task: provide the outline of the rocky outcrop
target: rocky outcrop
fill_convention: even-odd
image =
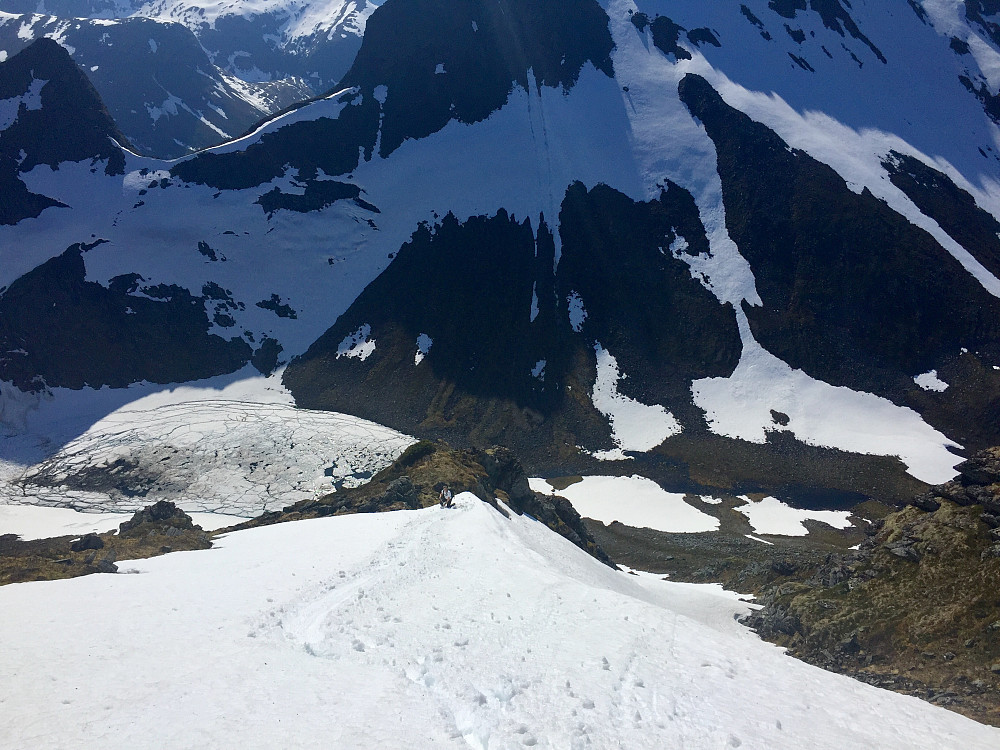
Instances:
[[[470,492],[506,516],[509,508],[513,513],[530,515],[606,564],[613,565],[611,559],[597,543],[572,505],[565,498],[542,495],[531,490],[523,467],[511,450],[497,446],[487,449],[455,449],[442,442],[421,441],[411,446],[393,464],[377,474],[366,484],[356,488],[346,488],[314,500],[304,501],[235,526],[233,530],[309,518],[367,512],[380,512],[428,507],[438,503],[440,490],[447,484],[455,494]]]
[[[212,546],[209,535],[193,522],[191,518],[171,502],[162,501],[136,512],[131,519],[121,524],[118,532],[90,533],[78,538],[68,536],[24,541],[12,534],[0,535],[0,585],[18,582],[63,579],[98,573],[111,574],[119,572],[117,559],[132,560],[152,557],[175,551],[207,549]]]
[[[1000,659],[1000,553],[1000,448],[987,449],[959,465],[960,476],[914,499],[907,507],[871,525],[868,537],[852,555],[830,555],[819,569],[794,573],[758,592],[763,607],[745,619],[762,637],[788,647],[792,654],[807,661],[860,678],[866,682],[918,695],[987,723],[1000,724],[1000,677],[989,668]]]
[[[134,536],[141,533],[147,533],[152,528],[161,529],[165,531],[171,528],[182,530],[192,530],[196,528],[191,517],[173,503],[169,501],[160,501],[136,512],[131,519],[121,524],[119,528],[119,534],[124,537],[130,535]]]

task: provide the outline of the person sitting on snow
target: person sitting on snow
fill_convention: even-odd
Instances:
[[[453,496],[452,492],[446,483],[439,494],[439,503],[442,508],[449,508],[453,507]]]

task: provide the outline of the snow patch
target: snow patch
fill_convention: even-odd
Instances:
[[[914,377],[913,380],[921,389],[938,392],[944,392],[950,385],[939,378],[936,370],[932,370]]]
[[[375,339],[369,339],[371,332],[371,328],[370,324],[363,324],[357,331],[345,337],[338,347],[336,358],[344,356],[351,358],[356,358],[362,361],[366,360],[375,350]]]
[[[536,362],[531,371],[531,376],[543,381],[545,376],[545,369],[547,362],[545,359],[541,359]]]
[[[433,343],[433,341],[431,337],[425,333],[418,334],[416,341],[416,345],[417,349],[414,356],[414,365],[418,365],[422,361],[429,351]]]
[[[865,454],[899,456],[912,476],[931,484],[943,483],[955,475],[954,468],[962,459],[949,451],[947,447],[961,447],[925,423],[917,412],[877,396],[813,379],[801,370],[796,370],[768,352],[753,339],[744,312],[736,308],[743,344],[741,360],[729,378],[708,378],[694,381],[691,386],[695,404],[705,411],[710,429],[718,434],[759,443],[766,443],[768,430],[788,430],[804,443]],[[785,427],[773,420],[772,410],[787,415],[790,419]]]
[[[794,508],[771,496],[766,497],[756,502],[745,496],[740,497],[747,503],[734,509],[747,516],[751,525],[757,533],[790,536],[807,536],[808,530],[802,522],[806,520],[813,520],[821,522],[838,529],[845,529],[851,526],[851,511],[820,511]]]
[[[634,475],[629,477],[609,476],[587,476],[557,492],[543,479],[531,478],[528,485],[535,491],[565,497],[581,515],[608,524],[616,521],[637,528],[647,528],[670,533],[689,533],[715,531],[721,526],[719,520],[701,511],[684,501],[684,494],[667,492],[655,482],[647,478]]]
[[[578,333],[582,331],[582,327],[587,315],[582,298],[578,292],[573,289],[567,297],[567,304],[569,321],[573,331]]]
[[[0,100],[0,131],[7,129],[16,122],[18,114],[22,106],[28,111],[42,109],[41,92],[48,80],[32,79],[27,91],[20,96]]]
[[[597,342],[594,347],[597,360],[597,373],[592,395],[593,406],[609,419],[616,445],[621,450],[642,452],[651,450],[670,436],[681,433],[681,426],[669,411],[660,405],[645,405],[618,392],[618,382],[628,377],[620,373],[616,359]]]

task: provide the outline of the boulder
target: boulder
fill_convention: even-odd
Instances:
[[[190,517],[170,501],[159,501],[136,512],[131,519],[121,524],[118,531],[121,536],[126,536],[133,532],[138,533],[139,528],[146,525],[163,526],[168,526],[180,529],[194,529],[195,525]]]
[[[80,552],[90,550],[98,550],[104,547],[104,543],[96,533],[89,533],[71,543],[71,550],[74,552]]]

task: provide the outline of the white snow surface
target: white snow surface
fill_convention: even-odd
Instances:
[[[569,320],[572,330],[578,333],[582,331],[583,324],[587,317],[587,313],[582,299],[578,292],[572,291],[567,297],[567,307]],[[533,297],[533,304],[532,311],[534,314],[534,303],[535,297]]]
[[[752,527],[757,533],[790,536],[807,536],[808,530],[801,521],[810,520],[819,521],[835,528],[842,529],[849,528],[852,524],[850,520],[851,511],[822,511],[794,508],[771,496],[765,497],[758,501],[742,496],[746,503],[734,509],[747,516]]]
[[[337,34],[363,35],[367,19],[383,0],[118,0],[112,3],[94,3],[95,15],[112,16],[119,18],[133,16],[183,24],[198,34],[204,25],[213,29],[220,18],[230,21],[236,19],[252,21],[256,16],[271,15],[282,21],[280,38],[273,40],[283,46],[300,38],[324,35],[331,39]]]
[[[954,476],[954,467],[963,459],[947,450],[947,446],[960,447],[924,422],[916,412],[874,395],[827,384],[791,367],[766,351],[750,337],[745,314],[737,310],[744,346],[739,365],[729,378],[709,378],[693,381],[692,391],[696,405],[705,410],[710,429],[715,433],[759,443],[766,442],[768,430],[788,430],[804,443],[866,454],[899,456],[910,474],[930,484],[939,484]],[[787,426],[778,425],[771,416],[772,409],[790,417]]]
[[[932,369],[913,378],[914,382],[923,389],[938,392],[943,392],[949,387],[948,383],[939,378],[936,370]]]
[[[22,106],[28,111],[41,109],[41,90],[48,80],[33,78],[26,93],[20,96],[0,100],[0,131],[6,130],[15,123]]]
[[[720,524],[718,519],[703,512],[684,501],[684,494],[667,492],[654,481],[637,475],[628,477],[610,476],[587,476],[557,492],[545,479],[529,478],[529,485],[534,491],[564,496],[581,515],[608,524],[616,521],[629,526],[676,533],[716,531]]]
[[[418,365],[429,352],[433,342],[432,338],[424,332],[418,335],[416,342],[416,350],[414,356],[414,365]]]
[[[616,359],[598,343],[595,348],[597,363],[597,372],[592,394],[593,406],[608,418],[612,429],[613,439],[619,450],[644,452],[656,447],[668,437],[681,433],[681,427],[673,415],[662,406],[657,404],[649,405],[643,404],[618,392],[618,382],[628,376],[620,373]]]
[[[108,748],[222,746],[247,748],[596,747],[780,750],[864,748],[911,750],[951,747],[990,750],[1000,744],[1000,732],[912,697],[887,692],[794,660],[733,621],[750,607],[719,587],[678,584],[611,570],[527,516],[506,518],[469,494],[461,494],[455,508],[346,516],[285,524],[230,534],[211,549],[119,564],[134,575],[97,575],[62,581],[0,587],[5,678],[0,684],[4,716],[3,748],[90,746]]]

